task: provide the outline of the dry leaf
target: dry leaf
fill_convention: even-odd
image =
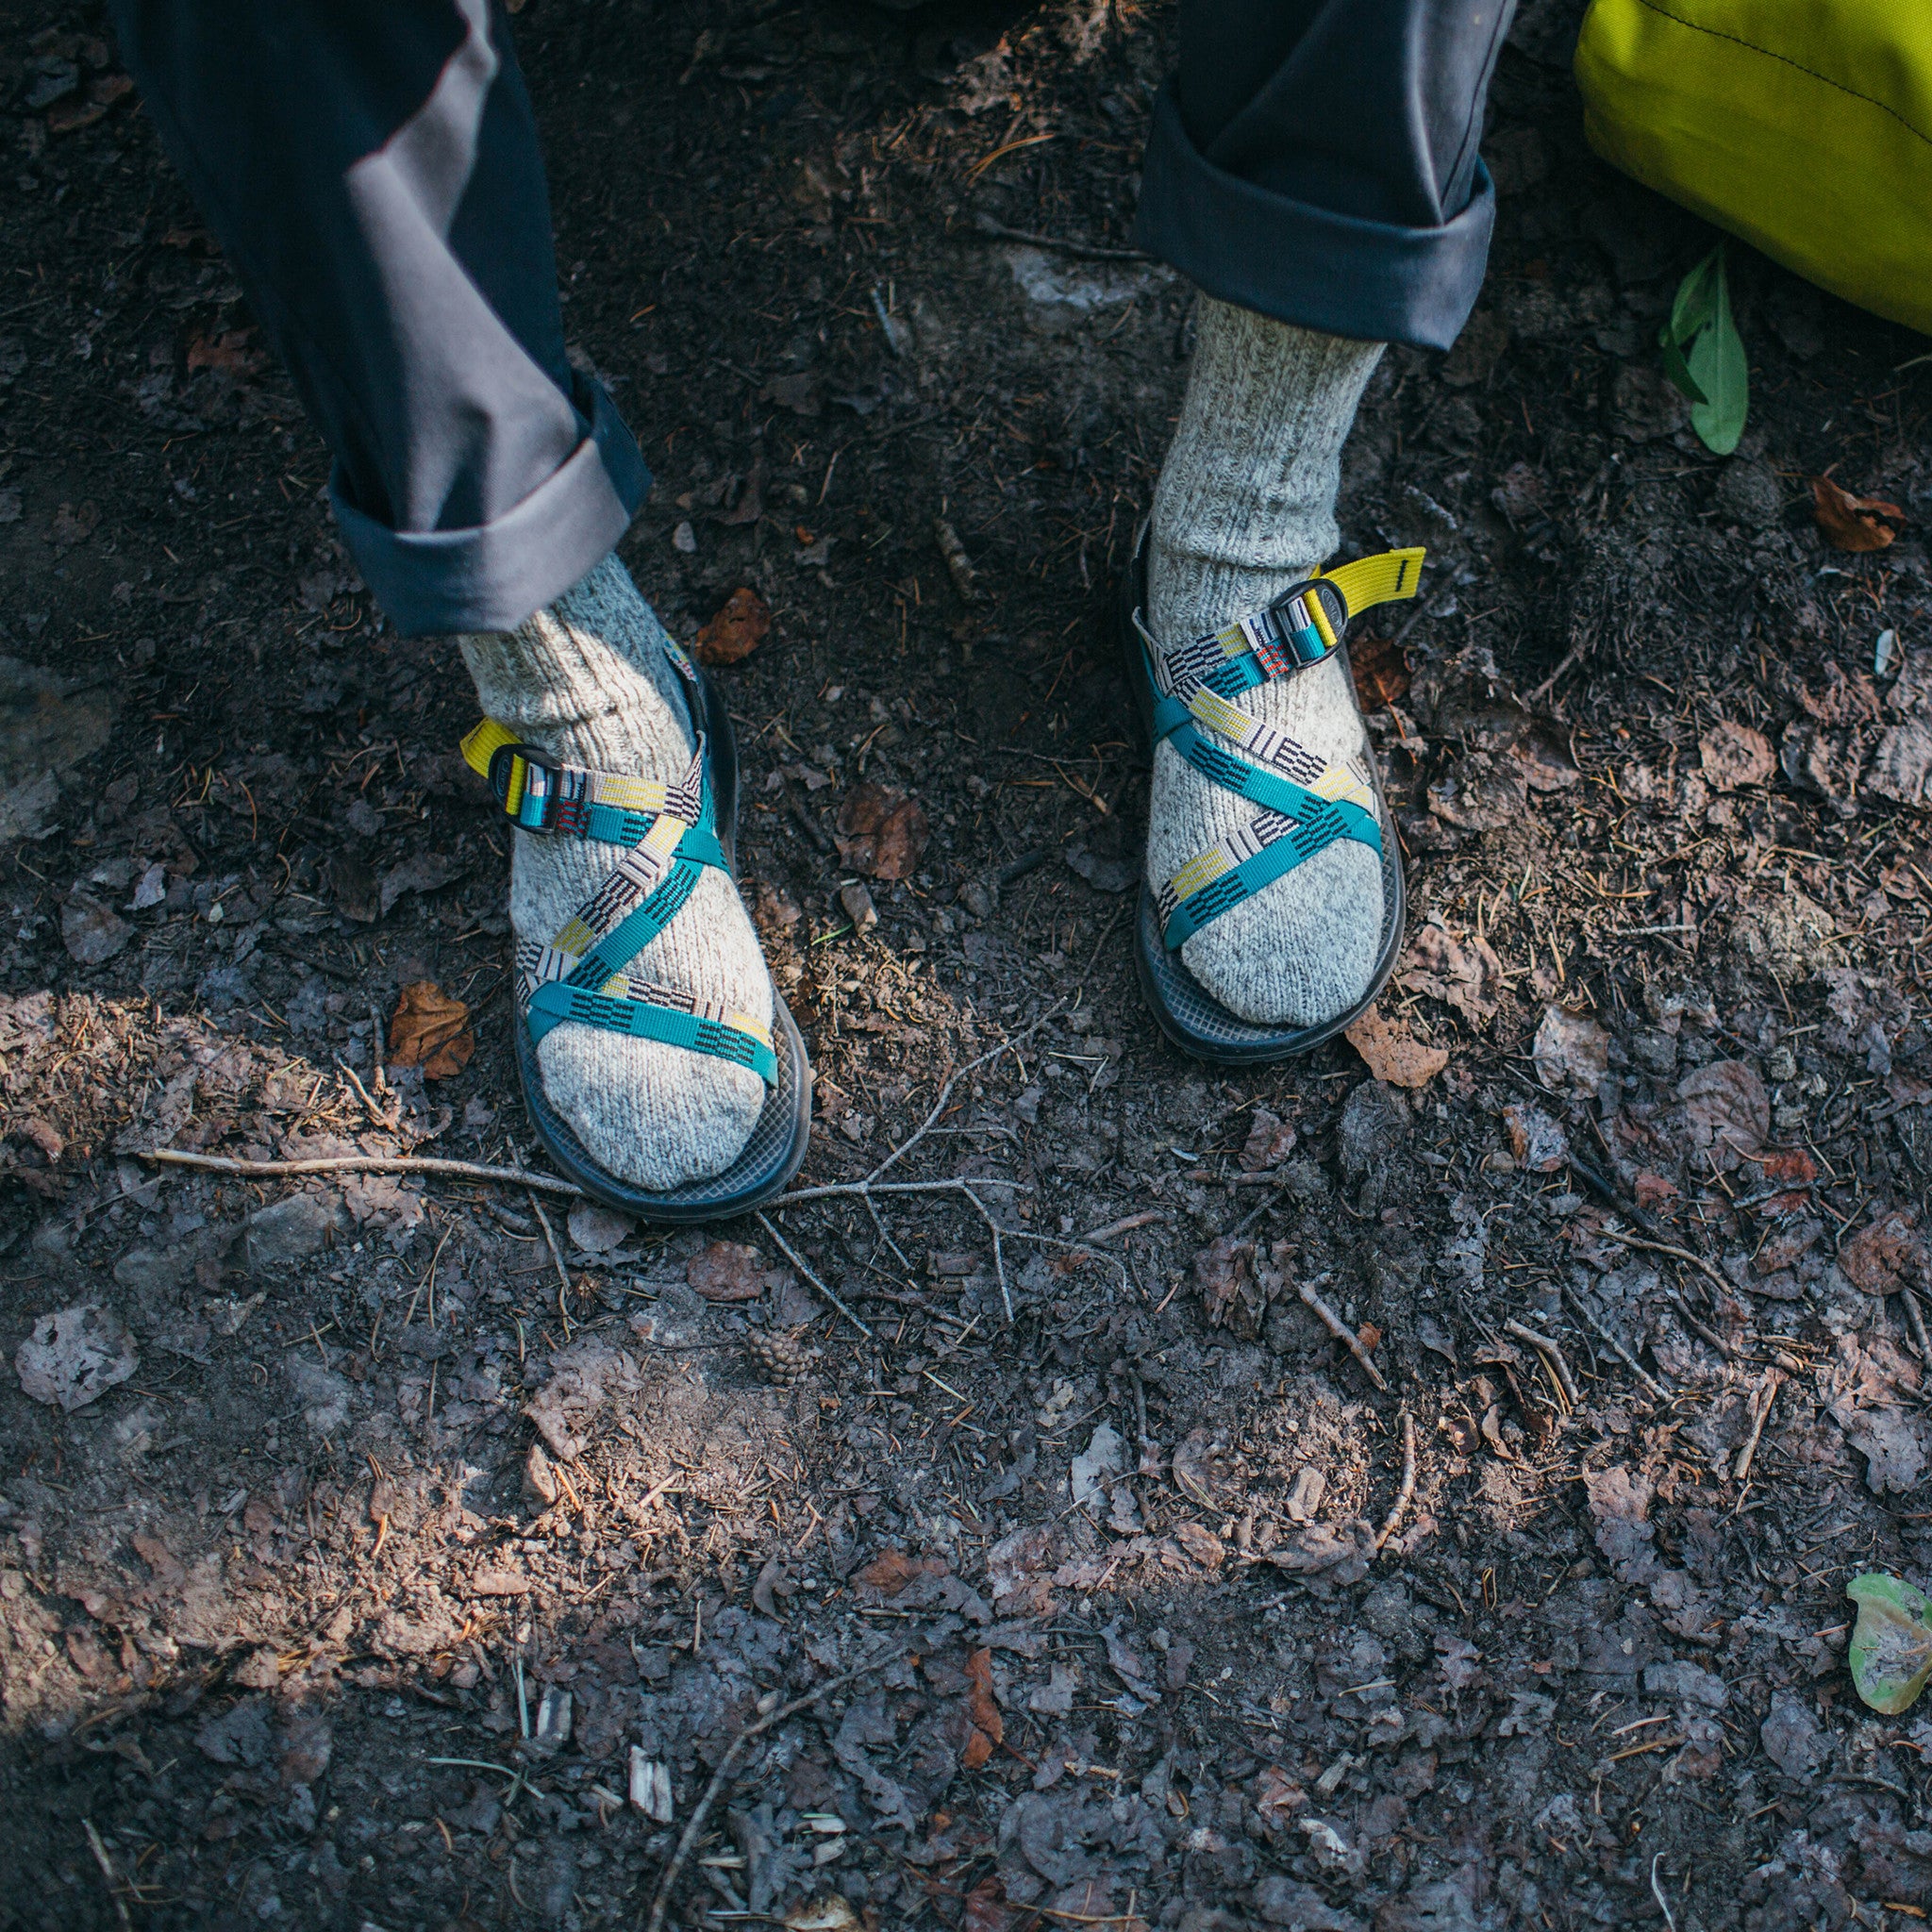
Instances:
[[[1344,1038],[1354,1046],[1374,1078],[1398,1087],[1416,1089],[1424,1086],[1448,1064],[1449,1053],[1445,1048],[1428,1046],[1415,1040],[1405,1024],[1391,1022],[1373,1007],[1345,1030]]]
[[[1364,712],[1374,712],[1400,700],[1408,691],[1411,680],[1404,653],[1394,641],[1376,637],[1366,637],[1349,645],[1350,666],[1358,700]]]
[[[1547,1006],[1531,1048],[1540,1079],[1553,1091],[1568,1091],[1581,1097],[1593,1097],[1607,1070],[1609,1035],[1592,1017],[1553,1005]]]
[[[1711,1062],[1691,1072],[1677,1087],[1677,1098],[1685,1103],[1685,1118],[1693,1151],[1708,1154],[1712,1165],[1727,1171],[1737,1165],[1739,1158],[1756,1156],[1763,1146],[1771,1128],[1770,1099],[1761,1077],[1749,1063],[1736,1059]]]
[[[993,1749],[1003,1741],[1003,1718],[992,1690],[991,1650],[982,1648],[971,1654],[964,1668],[969,1686],[965,1704],[973,1728],[961,1758],[966,1770],[978,1770],[991,1758]]]
[[[1416,930],[1397,975],[1398,982],[1408,990],[1443,1001],[1459,1010],[1473,1024],[1488,1019],[1497,1011],[1504,985],[1502,961],[1482,937],[1458,941],[1441,928],[1429,924]]]
[[[1932,1289],[1932,1257],[1915,1229],[1916,1216],[1907,1209],[1888,1213],[1848,1240],[1839,1253],[1838,1263],[1846,1279],[1864,1292],[1885,1296],[1907,1288]]]
[[[1296,1131],[1265,1108],[1257,1107],[1238,1164],[1245,1173],[1258,1173],[1273,1170],[1292,1151],[1297,1141]]]
[[[886,1550],[857,1573],[855,1580],[890,1596],[896,1595],[909,1584],[925,1575],[944,1575],[950,1572],[945,1557],[936,1556],[913,1559],[894,1546]]]
[[[849,794],[835,820],[841,863],[865,876],[892,881],[908,878],[916,868],[928,841],[929,828],[926,813],[918,803],[898,791],[867,783]]]
[[[1212,1571],[1218,1569],[1224,1559],[1225,1550],[1221,1539],[1198,1523],[1185,1522],[1176,1525],[1174,1532],[1175,1539],[1191,1557],[1203,1568]]]
[[[750,655],[766,637],[772,621],[769,608],[756,591],[744,586],[734,591],[722,608],[698,631],[690,653],[700,665],[715,667],[738,663]]]
[[[1699,746],[1703,775],[1717,790],[1724,792],[1766,782],[1773,774],[1775,760],[1767,737],[1753,728],[1727,720],[1721,721],[1700,738]]]
[[[389,1025],[390,1063],[405,1067],[421,1066],[425,1081],[451,1077],[466,1066],[475,1050],[475,1038],[467,1024],[469,1009],[465,1003],[446,996],[434,982],[423,980],[404,986]]]
[[[760,1298],[768,1281],[759,1253],[741,1243],[716,1241],[690,1260],[686,1269],[687,1282],[697,1293],[708,1300],[722,1302],[744,1302]]]
[[[207,368],[241,378],[258,372],[267,360],[263,353],[247,345],[253,331],[245,328],[227,331],[217,337],[206,332],[196,334],[186,350],[186,370],[192,374]]]
[[[1209,1485],[1213,1475],[1211,1437],[1206,1429],[1195,1429],[1174,1449],[1170,1467],[1175,1485],[1201,1507],[1211,1510],[1216,1507]]]
[[[1885,500],[1855,496],[1825,476],[1809,478],[1817,525],[1829,542],[1842,551],[1867,554],[1891,545],[1897,534],[1887,523],[1904,524],[1907,512]]]
[[[1269,1297],[1257,1273],[1256,1242],[1221,1236],[1194,1256],[1193,1267],[1205,1314],[1210,1326],[1226,1326],[1236,1335],[1252,1341],[1258,1333]]]

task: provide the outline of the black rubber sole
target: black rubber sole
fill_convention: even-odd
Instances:
[[[527,1115],[544,1149],[561,1172],[592,1197],[650,1224],[697,1224],[724,1220],[763,1207],[785,1190],[803,1164],[810,1135],[812,1070],[795,1022],[774,986],[774,1043],[778,1063],[778,1083],[771,1089],[750,1140],[732,1167],[717,1176],[661,1192],[638,1188],[601,1167],[544,1098],[536,1046],[520,1014],[513,1022],[516,1064]],[[698,675],[702,715],[693,717],[707,734],[717,833],[734,879],[738,767],[735,735],[727,707],[700,670]]]
[[[1137,974],[1144,997],[1163,1033],[1185,1053],[1216,1065],[1249,1066],[1275,1062],[1308,1053],[1341,1033],[1373,1005],[1388,982],[1401,952],[1406,927],[1406,887],[1396,830],[1372,759],[1371,774],[1377,819],[1382,828],[1382,867],[1385,910],[1383,932],[1367,992],[1355,1006],[1326,1023],[1309,1027],[1269,1026],[1242,1020],[1214,1000],[1187,968],[1178,950],[1168,951],[1162,940],[1154,895],[1142,877],[1137,912],[1135,948]],[[1146,526],[1142,525],[1130,563],[1121,579],[1115,617],[1124,674],[1135,696],[1143,740],[1151,748],[1155,693],[1146,673],[1135,618],[1145,603]]]

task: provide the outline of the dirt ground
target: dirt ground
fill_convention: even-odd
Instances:
[[[0,8],[0,1924],[22,1927],[638,1925],[720,1766],[667,1922],[1037,1932],[1079,1925],[1400,1932],[1903,1925],[1932,1911],[1931,1724],[1866,1712],[1844,1674],[1848,1574],[1876,1567],[1924,1582],[1932,1079],[1924,958],[1932,874],[1926,346],[1732,248],[1753,413],[1738,456],[1711,458],[1655,371],[1657,321],[1710,234],[1590,157],[1567,65],[1578,8],[1526,4],[1497,75],[1487,149],[1502,195],[1489,286],[1454,352],[1385,358],[1348,454],[1341,520],[1351,548],[1428,543],[1427,594],[1355,652],[1408,855],[1412,942],[1375,1034],[1263,1074],[1218,1077],[1163,1045],[1140,1002],[1128,950],[1148,771],[1115,663],[1109,605],[1185,380],[1191,291],[1131,249],[1137,163],[1171,11],[1078,0],[1000,9],[529,0],[516,25],[546,139],[573,351],[606,375],[658,477],[623,554],[680,640],[749,588],[773,626],[724,681],[746,758],[745,887],[818,1071],[808,1201],[703,1235],[640,1231],[558,1195],[425,1174],[256,1180],[142,1161],[158,1146],[254,1161],[378,1153],[530,1163],[508,1048],[503,830],[454,753],[471,712],[455,651],[387,632],[330,534],[322,453],[85,8]],[[1890,502],[1896,541],[1854,555],[1820,535],[1808,477]],[[425,981],[464,1007],[426,1043],[397,1001]],[[950,1183],[920,1193],[856,1191],[929,1117],[886,1181]]]

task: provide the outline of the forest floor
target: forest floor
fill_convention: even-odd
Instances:
[[[679,1926],[1361,1928],[1898,1926],[1932,1912],[1931,1724],[1868,1713],[1844,1674],[1848,1576],[1873,1567],[1924,1580],[1928,1247],[1932,692],[1925,346],[1732,245],[1729,268],[1754,388],[1739,454],[1711,458],[1656,371],[1658,318],[1713,236],[1591,157],[1568,65],[1577,7],[1526,3],[1498,71],[1486,149],[1502,192],[1489,286],[1454,352],[1386,357],[1347,454],[1341,517],[1349,547],[1430,546],[1425,596],[1355,648],[1408,862],[1411,941],[1374,1033],[1261,1073],[1218,1075],[1166,1047],[1138,996],[1129,944],[1148,783],[1109,615],[1186,377],[1191,291],[1132,247],[1136,172],[1171,10],[529,0],[515,24],[546,142],[572,347],[608,381],[658,478],[622,554],[681,641],[750,590],[771,629],[722,679],[744,754],[743,883],[817,1070],[808,1200],[731,1227],[665,1236],[553,1193],[421,1172],[258,1179],[145,1161],[158,1146],[247,1161],[388,1154],[537,1166],[508,1052],[504,830],[455,754],[471,701],[455,649],[387,631],[330,532],[322,452],[85,8],[0,7],[0,1926],[638,1926],[694,1817],[668,1915]],[[1824,474],[1899,510],[1890,546],[1853,555],[1820,533],[1807,479]],[[858,1185],[931,1121],[888,1178],[953,1185],[869,1196]]]

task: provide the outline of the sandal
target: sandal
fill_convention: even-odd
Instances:
[[[487,779],[506,814],[525,832],[590,839],[629,849],[601,887],[546,945],[519,940],[514,950],[517,986],[516,1063],[527,1112],[543,1146],[564,1174],[598,1200],[648,1223],[694,1224],[723,1219],[761,1207],[782,1191],[803,1162],[809,1132],[812,1075],[803,1041],[774,984],[772,1030],[749,1016],[629,974],[626,966],[677,915],[707,865],[734,877],[738,777],[735,738],[726,707],[684,652],[667,644],[667,653],[683,680],[697,747],[684,777],[672,784],[569,767],[486,718],[461,742],[465,761]],[[550,1030],[562,1024],[588,1024],[727,1059],[758,1073],[769,1091],[745,1149],[724,1174],[660,1193],[636,1187],[600,1166],[543,1095],[536,1045]]]
[[[1268,1063],[1306,1052],[1341,1032],[1374,1003],[1393,970],[1405,933],[1405,878],[1396,834],[1372,759],[1324,764],[1285,735],[1245,714],[1232,703],[1241,692],[1344,654],[1343,633],[1349,619],[1374,605],[1414,597],[1424,552],[1417,547],[1365,558],[1297,582],[1264,608],[1186,645],[1162,652],[1143,623],[1148,539],[1144,523],[1122,582],[1117,618],[1129,682],[1136,694],[1150,749],[1165,739],[1208,779],[1263,808],[1247,824],[1195,857],[1155,892],[1142,877],[1137,917],[1136,963],[1142,991],[1162,1030],[1184,1051],[1208,1061],[1234,1066]],[[1383,932],[1368,991],[1350,1009],[1317,1026],[1269,1025],[1243,1020],[1214,1000],[1184,964],[1179,948],[1193,932],[1342,837],[1367,844],[1380,855],[1384,892]],[[1241,748],[1243,758],[1209,739],[1208,731]]]

